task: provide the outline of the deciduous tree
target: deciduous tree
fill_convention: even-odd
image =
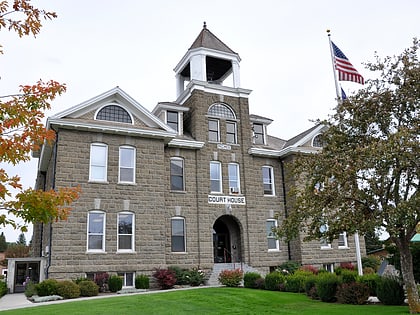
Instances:
[[[44,116],[44,111],[50,108],[51,102],[66,89],[64,85],[51,80],[46,82],[39,80],[35,85],[20,85],[20,90],[14,95],[6,95],[0,96],[0,163],[9,163],[15,165],[29,160],[31,151],[37,151],[43,143],[51,144],[55,137],[54,131],[45,129],[42,120]],[[58,219],[65,219],[70,209],[69,204],[78,197],[79,188],[62,188],[46,192],[29,189],[23,190],[20,176],[11,176],[0,166],[0,208],[7,212],[0,215],[0,225],[10,225],[21,230],[26,231],[28,223],[37,221],[46,223]],[[14,0],[11,5],[6,1],[0,1],[0,30],[7,30],[16,32],[20,38],[25,35],[37,35],[42,27],[42,20],[56,18],[56,13],[38,9],[31,5],[30,0]],[[17,224],[15,219],[10,216],[12,214],[18,218],[23,219],[23,224]],[[12,201],[13,192],[17,192]]]
[[[382,227],[389,233],[391,241],[396,244],[401,258],[401,270],[408,296],[410,313],[420,313],[419,297],[413,274],[412,255],[410,251],[410,241],[415,233],[416,225],[420,219],[420,200],[419,195],[420,163],[420,68],[418,56],[419,41],[415,38],[412,46],[397,56],[382,58],[376,56],[375,62],[365,64],[367,68],[377,75],[377,79],[370,79],[367,86],[337,106],[333,115],[326,121],[321,122],[327,127],[323,137],[325,146],[319,154],[297,156],[292,166],[294,178],[299,180],[300,186],[292,192],[295,205],[278,230],[279,237],[293,238],[300,231],[304,231],[309,239],[318,239],[324,237],[331,239],[337,238],[342,231],[365,233]],[[321,226],[329,228],[319,230]]]

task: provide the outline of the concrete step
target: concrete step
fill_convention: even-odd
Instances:
[[[211,286],[215,286],[220,285],[218,278],[220,274],[223,270],[233,270],[238,269],[242,270],[244,274],[247,272],[257,272],[263,275],[260,271],[244,263],[236,262],[238,263],[216,263],[214,264],[212,272],[207,282],[207,284]]]

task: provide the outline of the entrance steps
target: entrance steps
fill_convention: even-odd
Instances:
[[[207,285],[212,286],[216,286],[220,285],[218,278],[220,274],[223,270],[233,270],[238,269],[242,270],[244,274],[247,272],[256,272],[262,275],[264,274],[260,271],[244,263],[238,262],[234,263],[215,263],[213,267],[213,269],[207,282]]]

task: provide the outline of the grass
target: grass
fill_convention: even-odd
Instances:
[[[308,315],[370,315],[375,314],[388,315],[408,314],[408,306],[365,305],[361,306],[326,303],[309,299],[303,294],[298,294],[239,288],[202,288],[202,289],[165,291],[154,294],[128,295],[109,298],[77,301],[75,300],[70,302],[5,311],[1,314],[37,315],[60,314],[99,314],[103,315],[134,314],[200,314],[276,314],[287,315],[291,314]]]

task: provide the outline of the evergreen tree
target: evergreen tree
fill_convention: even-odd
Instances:
[[[3,232],[2,232],[0,236],[0,252],[5,252],[7,248],[7,244],[5,236]]]
[[[24,234],[25,233],[21,233],[18,238],[17,242],[16,243],[21,245],[25,245],[25,246],[27,245],[26,238]]]

